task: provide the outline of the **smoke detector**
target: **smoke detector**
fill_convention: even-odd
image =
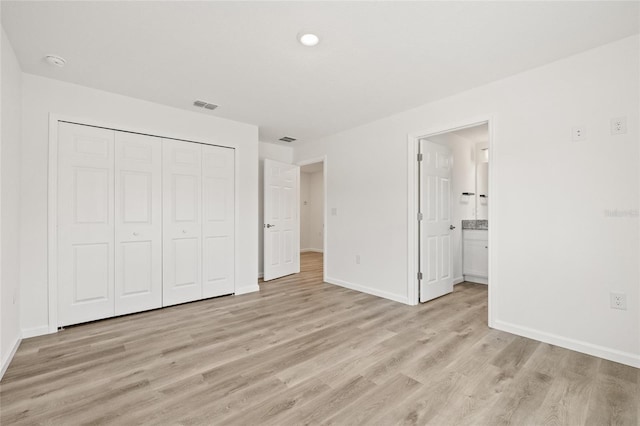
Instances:
[[[194,106],[210,110],[213,110],[217,108],[219,106],[205,101],[200,100],[196,100],[193,104]]]
[[[46,55],[45,60],[51,65],[61,68],[66,64],[66,60],[63,58],[59,56],[55,55]]]
[[[290,137],[286,136],[281,138],[278,140],[285,142],[292,142],[296,140],[297,139]]]

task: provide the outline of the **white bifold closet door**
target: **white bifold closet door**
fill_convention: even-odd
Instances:
[[[163,143],[163,185],[164,201],[163,226],[164,254],[163,305],[167,306],[210,297],[234,293],[234,153],[232,149],[165,139]]]
[[[115,316],[162,307],[162,147],[160,138],[124,132],[115,131]]]
[[[114,316],[114,131],[86,126],[60,123],[58,147],[58,231],[58,325],[62,326]]]
[[[203,269],[202,274],[204,298],[213,297],[233,293],[235,289],[235,279],[234,275],[235,265],[234,224],[235,200],[234,196],[235,172],[234,150],[215,146],[202,145],[203,233]]]
[[[202,163],[201,159],[202,149],[200,144],[164,139],[162,144],[163,148],[163,253],[163,305],[167,306],[200,299],[202,298],[202,181]]]
[[[69,325],[233,293],[235,288],[234,222],[235,210],[235,161],[232,149],[61,122],[58,128],[58,169],[57,208],[58,326]]]

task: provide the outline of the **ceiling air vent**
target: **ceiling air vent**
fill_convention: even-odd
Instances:
[[[219,106],[217,105],[200,100],[195,100],[197,101],[194,101],[193,105],[197,107],[204,108],[209,110],[213,110],[217,108]]]
[[[280,138],[279,140],[285,142],[292,142],[296,140],[295,138],[285,136],[285,137]]]

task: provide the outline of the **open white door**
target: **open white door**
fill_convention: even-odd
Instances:
[[[423,156],[420,165],[420,210],[423,219],[420,223],[420,302],[425,302],[452,292],[453,288],[452,259],[452,245],[451,232],[453,228],[451,221],[451,178],[452,154],[449,147],[424,140],[420,140],[420,152]]]
[[[300,170],[298,166],[265,159],[264,164],[264,222],[263,226],[264,238],[264,281],[270,280],[291,274],[300,272],[299,236],[300,232],[299,203],[299,192]]]

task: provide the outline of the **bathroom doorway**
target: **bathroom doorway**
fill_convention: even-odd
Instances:
[[[409,231],[415,236],[413,242],[415,279],[409,289],[416,303],[425,302],[452,292],[456,284],[467,283],[489,285],[489,196],[490,140],[490,126],[488,120],[436,132],[425,132],[409,139],[414,151],[413,185],[410,185],[410,211],[415,212],[413,217],[414,225]]]

